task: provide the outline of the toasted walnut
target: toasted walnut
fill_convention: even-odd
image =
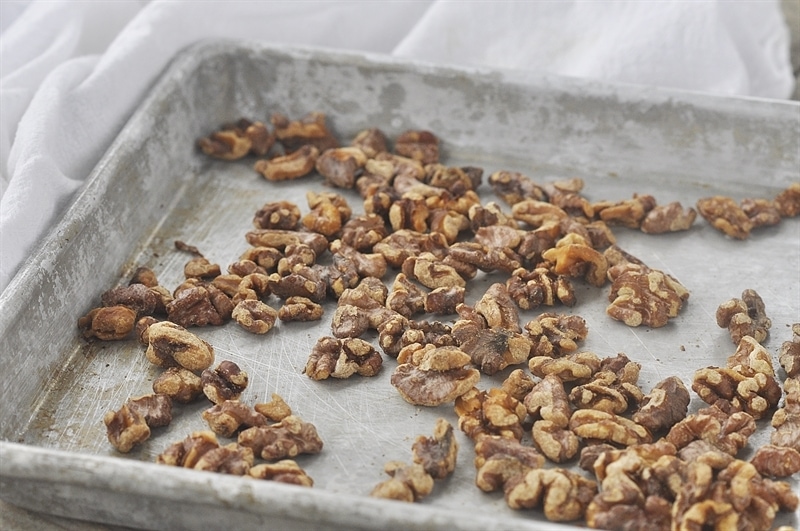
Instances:
[[[257,334],[265,334],[271,330],[278,316],[278,312],[276,310],[259,300],[241,300],[234,309],[232,313],[232,317],[241,327],[250,332]]]
[[[713,196],[697,200],[696,206],[701,216],[714,228],[735,239],[742,240],[748,238],[752,227],[752,223],[748,216],[742,209],[732,198],[723,196]]]
[[[283,145],[287,152],[292,152],[306,145],[312,145],[321,152],[331,148],[338,147],[338,142],[333,134],[327,127],[325,114],[321,112],[311,112],[298,120],[292,120],[280,113],[273,113],[270,119],[277,140]]]
[[[128,453],[136,446],[141,444],[149,438],[151,433],[150,427],[146,423],[144,415],[126,402],[118,411],[109,411],[105,413],[103,420],[107,430],[107,437],[110,443],[121,453]]]
[[[569,430],[559,426],[548,420],[539,420],[534,422],[532,430],[533,439],[537,446],[548,459],[556,463],[563,463],[573,458],[578,452],[580,448],[580,440],[574,433]]]
[[[514,332],[520,332],[519,317],[518,308],[514,305],[504,283],[495,283],[489,286],[489,287],[481,298],[475,305],[475,311],[485,319],[486,323],[489,328],[500,328]]]
[[[414,321],[406,319],[398,314],[383,323],[378,327],[379,337],[379,344],[386,354],[396,358],[402,348],[415,343],[424,344],[431,344],[435,346],[453,346],[457,344],[451,333],[451,327],[443,323],[432,321]]]
[[[476,485],[485,492],[491,492],[503,489],[506,484],[517,479],[532,469],[539,468],[544,465],[545,459],[534,447],[525,445],[515,439],[489,435],[481,438],[475,444],[475,458],[474,463],[477,470]]]
[[[318,257],[328,249],[328,241],[322,234],[289,230],[275,229],[257,229],[247,232],[245,236],[248,243],[255,247],[260,247],[273,248],[283,252],[288,245],[295,244],[304,244],[310,247]]]
[[[350,217],[352,212],[346,200],[341,195],[329,192],[317,193],[309,190],[306,194],[307,201],[311,211],[301,218],[301,223],[304,228],[312,232],[320,233],[327,237],[331,237],[339,232],[344,224]]]
[[[781,215],[774,201],[766,199],[746,198],[741,201],[741,209],[749,219],[753,228],[776,225],[781,221]]]
[[[458,427],[471,439],[476,442],[487,436],[497,436],[521,441],[524,431],[522,425],[526,412],[524,405],[519,401],[501,389],[493,388],[488,391],[481,391],[474,387],[455,398],[455,411],[458,416]]]
[[[385,306],[386,299],[388,291],[385,285],[378,279],[372,279],[368,278],[363,279],[356,288],[346,289],[339,298],[338,304],[331,321],[331,327],[333,335],[338,338],[353,337],[358,337],[369,329],[377,329],[384,323],[398,316],[404,319],[400,314]],[[373,281],[377,282],[376,286]]]
[[[465,297],[465,288],[458,286],[452,286],[450,287],[442,287],[434,289],[428,293],[425,299],[424,312],[441,315],[446,315],[456,313],[456,309],[460,304],[464,303]]]
[[[203,256],[195,256],[184,265],[184,276],[188,279],[192,278],[205,279],[211,279],[221,274],[221,269],[219,264],[213,263]]]
[[[425,200],[425,197],[417,193],[413,193],[409,192],[402,195],[402,197],[394,201],[389,208],[389,224],[395,232],[404,229],[422,233],[428,231],[428,220],[430,211]]]
[[[214,360],[214,352],[213,347],[181,326],[168,321],[151,324],[148,329],[149,344],[146,353],[147,360],[160,367],[169,367],[177,365],[191,371],[200,371],[210,367]]]
[[[101,295],[101,302],[104,307],[108,307],[125,306],[136,312],[137,317],[154,314],[162,305],[162,301],[160,295],[150,287],[140,283],[136,283],[126,286],[121,286],[108,290]]]
[[[249,248],[240,256],[240,260],[244,261],[245,260],[252,262],[267,272],[267,274],[274,271],[279,261],[283,256],[280,250],[272,247],[255,246]]]
[[[458,445],[453,433],[453,426],[443,418],[438,418],[436,423],[432,437],[418,436],[412,447],[413,461],[423,466],[424,470],[435,479],[444,479],[454,471],[457,459]]]
[[[405,317],[409,318],[418,313],[423,313],[425,310],[426,292],[410,281],[405,274],[401,272],[395,278],[394,282],[386,300],[386,306],[397,312]]]
[[[510,273],[516,270],[520,267],[522,259],[511,249],[504,247],[487,246],[477,242],[456,242],[450,246],[447,256],[454,260],[471,265],[485,272],[501,271]]]
[[[172,403],[170,397],[164,394],[156,393],[130,399],[125,403],[130,409],[142,415],[147,425],[151,428],[167,426],[172,422]]]
[[[203,395],[202,382],[201,378],[191,371],[182,367],[169,367],[154,380],[152,386],[154,393],[166,395],[176,402],[187,404],[193,402]]]
[[[562,382],[557,376],[551,374],[543,377],[524,398],[523,402],[529,414],[536,419],[540,418],[552,422],[556,427],[564,428],[568,426],[572,411],[565,388]]]
[[[443,287],[465,287],[465,280],[456,270],[453,266],[444,263],[433,254],[428,252],[424,252],[419,255],[408,257],[403,264],[402,269],[403,273],[409,278],[416,280],[429,289],[433,289]]]
[[[361,252],[367,252],[371,250],[375,244],[384,239],[388,234],[388,230],[383,219],[379,216],[374,214],[365,214],[365,215],[353,217],[343,225],[341,233],[341,239],[343,243]]]
[[[605,285],[608,266],[605,256],[592,248],[584,238],[574,234],[570,234],[559,240],[554,248],[546,250],[542,254],[543,259],[554,264],[552,270],[556,275],[566,275],[570,277],[583,277],[593,286],[601,286]]]
[[[273,463],[264,463],[254,466],[249,469],[248,475],[254,478],[307,487],[313,487],[313,479],[293,460],[286,459]]]
[[[126,338],[134,330],[137,315],[136,311],[126,306],[111,306],[92,309],[89,313],[78,320],[78,326],[82,331],[83,338],[89,339],[95,337],[102,340],[120,340]]]
[[[641,223],[640,228],[643,232],[650,234],[658,234],[688,230],[693,224],[698,213],[691,207],[684,211],[680,202],[672,202],[665,205],[658,205],[649,211]]]
[[[599,216],[601,220],[607,223],[617,224],[630,228],[640,228],[643,221],[650,211],[657,205],[654,196],[634,194],[632,198],[614,203],[603,205],[599,208],[595,206],[595,214]]]
[[[771,436],[771,443],[778,446],[790,447],[800,451],[800,381],[796,378],[787,378],[784,383],[784,389],[786,394],[784,406],[776,410],[772,417],[771,424],[775,429]]]
[[[378,484],[371,492],[370,496],[379,498],[390,499],[412,503],[425,497],[432,491],[434,484],[434,478],[426,472],[423,466],[419,464],[407,465],[401,462],[392,461],[385,465],[384,470],[392,478]]]
[[[623,353],[619,353],[616,357],[602,359],[600,368],[593,376],[591,381],[574,387],[569,394],[569,399],[575,407],[583,409],[592,409],[617,414],[621,414],[638,405],[644,397],[643,393],[636,384],[641,366],[637,363],[633,362]]]
[[[722,328],[728,328],[734,344],[738,344],[743,336],[751,336],[761,343],[767,338],[772,322],[766,315],[764,303],[758,293],[751,289],[745,289],[741,299],[734,298],[720,305],[716,312],[716,322]]]
[[[541,305],[554,306],[558,301],[568,307],[574,305],[576,301],[573,286],[567,277],[550,272],[547,268],[541,267],[529,271],[523,268],[515,269],[506,282],[506,287],[512,300],[523,310],[534,309]]]
[[[198,285],[183,289],[176,293],[175,298],[166,307],[168,320],[184,327],[215,325],[221,325],[229,320],[234,306],[230,298],[221,291],[212,285],[202,286]]]
[[[462,316],[452,327],[452,335],[458,345],[465,353],[469,354],[473,364],[479,367],[485,374],[492,375],[509,366],[524,363],[528,358],[531,347],[531,341],[520,333],[515,331],[509,326],[497,326],[490,328],[483,316],[476,311],[461,304],[457,308]],[[492,311],[493,307],[489,307],[486,311]]]
[[[584,383],[590,380],[593,374],[599,370],[601,361],[599,357],[592,352],[587,351],[570,354],[564,357],[555,359],[548,356],[535,356],[529,359],[529,369],[536,376],[543,378],[549,374],[555,375],[563,382],[569,382]]]
[[[737,366],[733,368],[725,368],[709,367],[701,369],[695,372],[692,388],[700,397],[705,402],[712,405],[721,400],[726,401],[735,411],[745,411],[757,419],[762,418],[778,405],[782,393],[779,385],[773,376],[762,372],[758,372],[749,367],[743,366]]]
[[[318,434],[314,425],[303,421],[294,415],[289,415],[276,424],[265,426],[254,426],[239,433],[238,440],[239,444],[253,449],[255,454],[266,460],[276,460],[288,457],[294,457],[300,454],[316,454],[322,450],[323,443]]]
[[[391,377],[391,383],[406,401],[415,405],[435,406],[450,402],[470,389],[479,381],[480,375],[479,370],[467,367],[470,361],[470,356],[456,347],[427,345],[412,344],[402,350],[398,356],[398,365]]]
[[[750,461],[751,463],[761,475],[772,477],[787,477],[800,472],[800,452],[793,448],[768,444],[758,448]]]
[[[206,430],[204,431],[196,431],[182,440],[171,445],[163,452],[156,457],[156,463],[187,468],[194,468],[205,454],[214,449],[219,448],[219,443],[215,434],[211,431]]]
[[[371,159],[375,157],[380,153],[387,152],[388,140],[384,132],[377,128],[370,128],[360,131],[352,140],[351,145],[358,148],[365,154],[367,158]]]
[[[275,138],[267,129],[265,125],[258,121],[254,122],[243,118],[235,123],[223,125],[219,130],[212,133],[208,137],[203,137],[198,140],[198,146],[206,155],[223,160],[237,160],[251,153],[260,156],[265,155],[274,144]]]
[[[546,313],[542,313],[535,319],[528,322],[524,327],[525,332],[532,342],[531,356],[544,356],[556,358],[575,351],[578,347],[578,341],[584,340],[588,334],[588,328],[585,321],[581,316],[573,315]]]
[[[305,297],[293,296],[287,298],[277,313],[279,319],[284,322],[300,321],[304,322],[320,320],[324,312],[323,306]]]
[[[473,205],[468,211],[468,217],[470,221],[470,227],[475,234],[475,241],[489,247],[508,248],[516,248],[521,241],[522,234],[517,230],[518,224],[509,214],[505,213],[497,203],[490,201],[484,205],[480,204]]]
[[[790,184],[787,188],[777,194],[774,200],[776,207],[782,217],[795,217],[800,215],[800,182],[795,182]]]
[[[429,164],[438,162],[439,156],[439,141],[437,137],[429,131],[419,130],[410,130],[402,133],[395,140],[394,152],[399,155],[419,161],[422,165]]]
[[[228,360],[224,360],[213,370],[207,369],[202,372],[201,377],[203,388],[203,392],[209,400],[215,404],[219,404],[227,400],[236,400],[247,387],[249,378],[246,372],[241,370],[237,364]]]
[[[303,243],[292,243],[285,246],[284,255],[278,260],[276,271],[280,276],[290,275],[298,266],[312,266],[316,261],[316,254],[311,247]]]
[[[755,422],[752,416],[744,412],[734,412],[729,415],[717,405],[699,410],[696,414],[691,414],[674,425],[665,437],[667,441],[673,444],[679,449],[696,440],[702,440],[708,442],[714,447],[730,455],[736,455],[740,449],[744,447],[748,439],[756,430]]]
[[[310,267],[302,265],[297,265],[290,274],[283,276],[277,273],[271,274],[268,278],[268,284],[271,292],[282,299],[287,299],[294,296],[304,297],[318,303],[325,299],[327,291],[327,284],[318,271]]]
[[[525,199],[512,205],[512,217],[516,220],[527,224],[534,229],[545,226],[549,222],[554,222],[558,223],[562,220],[566,219],[570,216],[564,210],[557,206],[547,202],[531,199]]]
[[[531,376],[521,369],[515,369],[509,373],[509,374],[501,384],[501,389],[519,401],[523,401],[526,396],[531,392],[536,384]]]
[[[689,292],[676,280],[660,271],[632,263],[626,263],[611,267],[608,272],[609,278],[613,281],[608,298],[610,303],[605,312],[611,317],[633,327],[644,325],[656,328],[665,326],[670,318],[677,316],[684,302],[689,296]]]
[[[276,422],[280,421],[292,414],[291,408],[286,403],[280,395],[273,393],[270,402],[262,403],[256,403],[254,406],[255,411],[267,418],[268,420]]]
[[[579,519],[583,517],[587,507],[597,491],[597,484],[593,481],[587,479],[580,475],[565,469],[557,468],[553,469],[534,469],[528,472],[514,484],[506,487],[505,498],[509,507],[513,509],[524,509],[542,507],[545,517],[551,521],[570,521]]]
[[[273,229],[292,230],[296,229],[301,217],[301,212],[297,205],[288,201],[282,200],[273,202],[265,203],[255,214],[253,220],[253,225],[258,229]]]
[[[794,378],[800,375],[800,323],[796,323],[792,325],[792,340],[783,342],[778,353],[779,357],[779,362],[789,378]]]
[[[357,172],[363,168],[366,163],[367,157],[363,151],[357,147],[341,147],[328,149],[322,152],[318,158],[315,166],[318,173],[323,176],[328,184],[340,188],[354,188]]]
[[[236,400],[225,400],[205,410],[201,413],[202,418],[206,421],[213,432],[222,437],[231,437],[242,427],[262,426],[267,423],[267,419],[262,415],[247,405]]]
[[[404,229],[392,233],[382,240],[374,245],[373,251],[382,254],[390,267],[398,268],[402,267],[406,260],[412,256],[416,256],[424,252],[431,253],[435,256],[445,257],[448,246],[445,237],[439,233],[425,234],[410,230]]]
[[[669,429],[686,416],[690,399],[689,392],[681,380],[675,376],[671,376],[658,383],[644,398],[639,408],[632,416],[632,420],[645,427],[653,433],[657,433]]]
[[[626,446],[634,444],[647,443],[652,440],[652,436],[646,428],[629,419],[614,414],[601,411],[586,409],[582,409],[574,412],[570,419],[569,428],[578,436],[584,439],[615,443]]]
[[[509,205],[513,205],[527,199],[542,201],[547,197],[543,189],[528,177],[518,172],[501,170],[490,175],[488,181],[493,191]]]
[[[304,373],[314,380],[322,380],[331,377],[343,379],[348,378],[354,374],[358,374],[362,376],[373,376],[379,372],[383,360],[370,343],[358,338],[352,338],[338,339],[334,337],[327,336],[319,339],[311,351],[305,368]]]

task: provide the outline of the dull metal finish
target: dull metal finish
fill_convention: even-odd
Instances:
[[[107,443],[101,416],[130,397],[149,393],[157,370],[148,363],[136,341],[86,344],[78,335],[75,320],[99,302],[100,292],[126,281],[136,266],[149,265],[170,290],[180,282],[187,255],[173,249],[176,238],[192,244],[223,268],[243,253],[254,213],[263,203],[281,198],[295,202],[306,212],[305,192],[326,190],[319,176],[289,183],[269,183],[252,171],[252,159],[231,163],[210,161],[195,150],[195,139],[240,116],[264,120],[275,110],[296,118],[314,109],[326,112],[332,129],[345,142],[364,127],[380,126],[390,138],[407,129],[431,129],[442,139],[444,162],[482,166],[486,175],[497,169],[520,170],[538,181],[577,176],[586,180],[585,194],[592,200],[629,198],[634,192],[654,194],[660,204],[679,199],[686,206],[705,196],[770,197],[800,177],[800,105],[596,83],[482,69],[446,68],[376,56],[233,42],[212,42],[193,47],[175,60],[108,151],[60,223],[0,298],[0,402],[3,406],[0,434],[0,497],[21,506],[53,514],[153,529],[268,526],[285,529],[342,528],[503,530],[571,528],[542,521],[541,512],[508,510],[501,496],[482,494],[474,485],[471,443],[459,433],[459,467],[424,503],[412,506],[366,498],[373,486],[387,477],[381,471],[386,460],[411,460],[411,445],[416,435],[430,435],[439,415],[456,423],[452,407],[416,408],[403,401],[388,381],[395,362],[387,357],[378,377],[316,382],[300,373],[317,337],[328,334],[333,305],[328,303],[322,322],[279,324],[265,336],[253,336],[234,325],[192,330],[215,347],[217,361],[232,359],[251,375],[251,384],[242,399],[251,404],[279,393],[300,417],[315,424],[326,445],[321,454],[297,459],[316,482],[312,490],[154,465],[154,457],[171,443],[204,426],[199,414],[205,405],[182,407],[171,426],[158,429],[142,447],[122,457]],[[696,368],[723,364],[734,349],[726,330],[718,329],[713,318],[717,305],[751,287],[762,295],[773,324],[766,346],[772,353],[791,336],[790,325],[800,319],[800,224],[795,218],[736,243],[698,221],[690,232],[655,237],[616,228],[619,244],[646,263],[676,276],[693,293],[682,314],[664,329],[631,329],[605,316],[607,290],[578,286],[578,305],[568,311],[584,316],[591,332],[582,347],[603,357],[622,352],[642,364],[640,382],[645,392],[667,375],[676,374],[688,385]],[[475,301],[496,278],[482,275],[471,282],[467,301]],[[480,388],[497,387],[511,369],[481,378]],[[749,451],[768,441],[768,423],[762,422]],[[780,514],[776,524],[798,525],[798,515]],[[356,193],[343,192],[358,213],[362,204]],[[485,202],[491,195],[486,183],[480,190]],[[522,323],[537,315],[526,311]]]

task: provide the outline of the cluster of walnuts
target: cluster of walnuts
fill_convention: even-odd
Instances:
[[[490,188],[509,208],[481,201],[477,191],[483,180],[482,168],[441,164],[439,138],[427,131],[408,130],[391,142],[380,129],[365,129],[343,147],[328,128],[323,113],[311,113],[297,121],[275,113],[270,126],[243,119],[198,140],[203,153],[225,161],[257,156],[253,169],[270,182],[297,179],[317,172],[331,189],[306,194],[308,212],[284,199],[266,203],[255,213],[246,251],[224,272],[193,247],[176,241],[178,248],[193,255],[184,270],[186,281],[171,293],[149,277],[103,294],[103,305],[78,321],[87,338],[123,339],[136,329],[141,340],[163,327],[173,330],[235,322],[252,333],[266,334],[277,322],[321,320],[325,301],[335,301],[330,335],[317,339],[303,370],[313,380],[378,375],[385,355],[396,360],[390,381],[404,400],[420,407],[453,404],[459,427],[474,443],[477,487],[487,492],[502,490],[511,509],[540,507],[549,520],[584,520],[592,527],[611,529],[669,529],[672,521],[684,530],[711,520],[767,530],[776,510],[794,510],[799,502],[786,483],[769,479],[797,472],[793,464],[778,471],[764,454],[747,463],[735,457],[755,429],[755,420],[772,412],[777,435],[768,451],[794,464],[798,436],[797,379],[787,378],[785,407],[776,410],[782,391],[766,351],[753,354],[769,321],[751,293],[719,310],[718,322],[740,336],[739,348],[725,368],[700,369],[691,386],[710,406],[687,416],[690,392],[679,378],[667,377],[647,393],[638,386],[639,365],[622,354],[605,359],[577,347],[589,332],[581,316],[549,310],[578,303],[574,282],[609,288],[607,315],[629,326],[661,327],[678,315],[690,291],[669,274],[650,267],[618,246],[611,227],[621,226],[653,234],[690,229],[697,213],[676,203],[659,205],[652,196],[634,194],[630,200],[592,202],[582,195],[583,180],[573,179],[540,184],[517,172],[498,171],[487,177]],[[376,487],[372,495],[415,502],[431,492],[434,480],[452,472],[457,448],[450,424],[440,418],[433,439],[417,439],[413,466],[391,461],[385,469],[392,478]],[[244,434],[262,428],[259,411],[240,404],[237,396],[217,404],[202,415],[213,431],[196,433],[158,457],[160,462],[178,464],[191,447],[210,447],[225,455],[255,448],[266,460],[277,457]],[[307,424],[284,417],[287,433],[305,432],[303,443],[278,435],[278,447],[320,449]],[[782,218],[800,213],[800,183],[794,183],[771,204]],[[471,306],[465,295],[477,276],[495,279]],[[363,214],[357,214],[336,188],[356,190],[363,200]],[[479,390],[480,379],[511,369],[500,387]],[[177,373],[182,362],[154,353],[150,361]],[[797,370],[796,347],[780,359],[787,372]],[[214,445],[215,437],[237,434],[237,447]],[[527,323],[520,323],[520,311],[548,308]],[[560,466],[576,460],[593,478]],[[712,210],[705,199],[697,204],[703,218]],[[376,334],[378,347],[363,337]],[[751,485],[741,491],[743,473]]]

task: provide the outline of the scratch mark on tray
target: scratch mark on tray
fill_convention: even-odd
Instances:
[[[658,379],[662,379],[660,368],[661,364],[660,360],[656,357],[650,349],[641,338],[639,334],[634,330],[630,328],[630,332],[636,340],[641,346],[644,351],[653,361],[653,367],[655,368]]]

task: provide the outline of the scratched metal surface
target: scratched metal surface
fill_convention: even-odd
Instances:
[[[315,340],[330,331],[331,304],[321,322],[279,324],[265,336],[253,336],[233,324],[193,330],[214,346],[217,361],[233,360],[251,375],[243,400],[251,404],[279,393],[300,417],[315,424],[325,444],[322,454],[297,458],[316,483],[312,491],[155,466],[154,457],[170,444],[205,426],[199,415],[205,404],[176,408],[174,422],[131,453],[121,457],[107,442],[101,416],[131,397],[149,393],[159,371],[148,363],[136,341],[87,344],[78,338],[74,321],[98,302],[103,290],[126,281],[135,266],[149,265],[170,290],[180,282],[187,255],[173,249],[176,238],[197,246],[208,259],[225,266],[247,249],[244,236],[258,207],[277,198],[296,202],[306,213],[305,192],[326,189],[318,175],[290,183],[268,183],[252,171],[252,160],[230,163],[210,161],[193,150],[194,139],[239,116],[265,120],[274,110],[298,117],[313,109],[327,112],[333,130],[346,142],[361,128],[379,126],[391,136],[410,128],[429,128],[442,138],[445,163],[483,166],[485,176],[498,169],[519,170],[540,181],[580,175],[586,182],[585,195],[592,200],[628,198],[634,193],[651,193],[662,204],[676,199],[689,206],[704,196],[769,197],[800,177],[800,105],[621,87],[484,70],[447,69],[375,57],[237,43],[214,43],[194,49],[177,60],[114,144],[63,221],[0,299],[0,320],[3,421],[0,446],[0,497],[48,513],[147,528],[189,529],[201,522],[294,527],[498,529],[563,529],[571,526],[544,523],[540,511],[509,511],[500,494],[484,494],[474,486],[471,443],[459,433],[459,467],[422,503],[411,507],[364,497],[385,477],[381,469],[387,460],[410,460],[414,437],[431,432],[438,416],[457,422],[451,405],[426,409],[406,404],[388,381],[396,362],[385,357],[383,370],[377,377],[315,382],[301,373]],[[800,223],[794,218],[741,242],[729,240],[699,220],[689,232],[653,237],[621,228],[615,229],[620,245],[650,265],[672,274],[691,290],[691,298],[679,317],[664,329],[629,328],[605,316],[607,290],[578,285],[578,305],[564,311],[584,316],[591,332],[582,347],[603,357],[622,352],[642,364],[640,384],[646,391],[667,375],[678,374],[688,385],[696,368],[723,364],[734,348],[726,332],[714,324],[716,306],[750,287],[761,293],[773,325],[766,347],[774,354],[800,318]],[[480,275],[468,286],[468,301],[475,301],[497,277]],[[743,455],[769,440],[769,424],[764,420]],[[511,369],[492,377],[482,376],[480,388],[498,386]],[[777,522],[798,527],[798,515],[780,514]],[[355,194],[339,190],[359,213],[362,200]],[[494,199],[485,183],[479,190],[484,201]],[[523,324],[538,312],[524,312]],[[103,504],[83,501],[87,494]]]

